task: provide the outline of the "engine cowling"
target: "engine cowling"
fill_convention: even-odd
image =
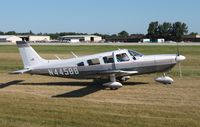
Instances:
[[[118,89],[122,87],[122,84],[119,82],[107,82],[109,83],[105,83],[102,85],[110,88],[113,89]]]
[[[171,84],[175,81],[170,77],[166,76],[161,76],[163,77],[159,77],[155,79],[155,81],[160,83],[167,84]]]

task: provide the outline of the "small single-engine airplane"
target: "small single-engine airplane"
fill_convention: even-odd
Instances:
[[[117,89],[123,86],[119,81],[124,81],[129,80],[130,76],[146,74],[160,72],[165,72],[171,69],[178,63],[186,59],[184,56],[177,54],[148,55],[144,55],[138,52],[131,50],[123,49],[122,51],[121,49],[113,51],[90,55],[78,57],[74,54],[75,58],[65,59],[47,60],[40,57],[36,52],[26,41],[21,41],[16,43],[19,49],[20,54],[22,58],[24,69],[13,72],[11,74],[21,74],[25,73],[41,75],[60,77],[66,78],[83,79],[97,79],[108,80],[108,82],[101,85],[108,87],[112,89]],[[157,77],[156,81],[166,84],[171,84],[173,81],[173,79],[167,76],[163,75],[162,77]]]

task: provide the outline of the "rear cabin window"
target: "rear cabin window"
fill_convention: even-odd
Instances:
[[[84,62],[81,62],[76,65],[78,66],[84,66]]]
[[[90,65],[91,66],[92,65],[96,65],[100,64],[100,62],[98,58],[94,59],[87,60],[89,66]]]
[[[104,64],[105,63],[114,63],[114,60],[112,56],[107,56],[103,57]]]

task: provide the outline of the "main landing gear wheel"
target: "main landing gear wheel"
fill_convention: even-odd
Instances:
[[[116,90],[122,87],[122,84],[121,83],[116,81],[116,77],[115,74],[111,74],[110,77],[110,81],[112,82],[104,83],[103,86],[105,86],[111,89],[112,90]]]

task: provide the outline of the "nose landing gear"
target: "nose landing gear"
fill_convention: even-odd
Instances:
[[[156,78],[155,81],[163,84],[171,84],[175,81],[170,77],[165,75],[167,74],[163,73],[163,76]]]

